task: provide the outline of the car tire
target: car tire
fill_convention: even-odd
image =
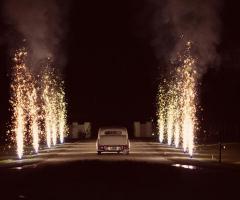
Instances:
[[[129,153],[129,151],[126,151],[126,150],[122,152],[126,155],[130,154]]]

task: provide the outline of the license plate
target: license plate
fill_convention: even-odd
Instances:
[[[109,150],[117,150],[117,147],[109,147]]]

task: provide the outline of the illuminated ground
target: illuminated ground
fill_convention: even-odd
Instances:
[[[172,164],[206,165],[218,165],[218,145],[210,145],[200,146],[196,148],[193,158],[190,158],[188,154],[183,152],[182,149],[176,149],[167,145],[163,145],[156,142],[131,141],[131,151],[130,155],[118,155],[114,153],[107,153],[100,156],[96,154],[95,141],[87,141],[83,142],[67,143],[62,145],[59,145],[51,149],[42,149],[38,155],[32,154],[25,155],[22,160],[17,159],[17,155],[4,155],[0,156],[0,167],[8,167],[17,166],[32,167],[27,165],[31,164],[40,165],[44,165],[65,162],[82,161],[86,160],[115,161],[140,161],[157,163]],[[231,144],[232,145],[225,145],[227,149],[223,149],[222,157],[225,164],[231,164],[237,166],[240,164],[240,151],[239,146]]]
[[[132,142],[130,155],[105,154],[99,156],[96,154],[94,141],[85,142],[69,143],[62,145],[50,150],[45,149],[40,151],[39,155],[25,156],[24,160],[17,160],[15,156],[9,156],[1,157],[0,162],[0,182],[1,188],[0,199],[107,199],[158,199],[165,196],[169,199],[180,197],[195,199],[211,198],[213,199],[225,197],[229,199],[235,195],[238,190],[238,184],[234,183],[240,180],[240,170],[239,165],[233,164],[219,166],[215,159],[215,155],[210,154],[214,148],[207,146],[202,146],[197,149],[203,149],[191,159],[188,155],[183,153],[182,150],[173,148],[153,142]]]

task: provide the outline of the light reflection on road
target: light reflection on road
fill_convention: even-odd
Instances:
[[[174,164],[171,166],[175,167],[187,169],[194,170],[198,169],[198,167],[191,165],[184,165],[178,164]]]
[[[23,159],[20,160],[13,156],[11,157],[6,157],[2,160],[0,156],[0,168],[3,167],[14,168],[18,170],[29,168],[34,168],[43,165],[71,162],[82,161],[89,161],[93,160],[102,161],[119,161],[144,162],[166,164],[176,167],[179,167],[187,169],[193,169],[201,163],[213,163],[214,161],[211,154],[201,153],[197,153],[191,158],[180,149],[171,148],[171,147],[167,145],[163,145],[156,142],[144,142],[132,141],[131,144],[130,154],[129,155],[110,153],[106,153],[101,155],[97,155],[95,144],[95,140],[90,142],[86,142],[66,143],[62,145],[58,145],[54,148],[50,149],[41,149],[39,154],[29,155],[25,155]]]

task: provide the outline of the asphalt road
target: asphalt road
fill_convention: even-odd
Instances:
[[[159,199],[165,198],[170,199],[239,199],[239,192],[240,170],[238,166],[220,165],[209,155],[201,154],[197,154],[192,158],[185,154],[180,150],[153,142],[132,142],[130,155],[107,154],[97,155],[95,149],[95,143],[93,142],[71,143],[57,146],[56,148],[49,150],[41,150],[39,154],[27,156],[22,160],[18,160],[13,157],[5,158],[0,160],[0,200],[11,199],[83,199]]]

